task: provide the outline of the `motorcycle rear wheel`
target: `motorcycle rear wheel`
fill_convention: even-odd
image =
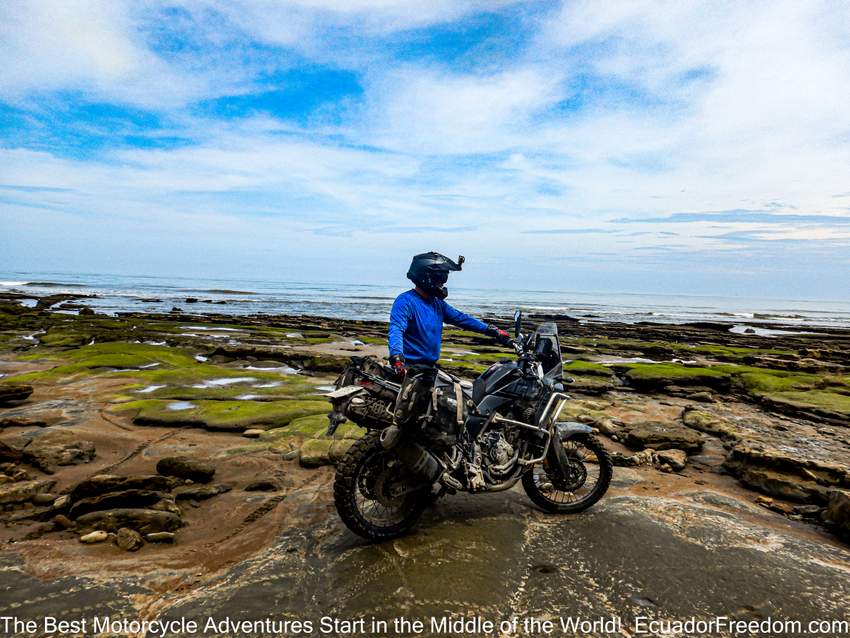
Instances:
[[[432,501],[430,485],[416,485],[416,481],[393,453],[384,449],[380,442],[380,432],[373,430],[353,444],[338,464],[334,484],[334,498],[337,511],[343,521],[350,530],[369,540],[376,541],[388,540],[405,534],[414,526],[427,506]],[[402,493],[396,497],[394,490]]]
[[[581,464],[580,483],[572,489],[564,490],[556,488],[556,481],[549,476],[542,464],[536,465],[522,476],[522,484],[526,493],[533,502],[546,511],[556,513],[574,513],[584,511],[599,501],[608,489],[613,473],[613,465],[609,454],[597,437],[587,434],[563,442],[565,452],[570,461]]]

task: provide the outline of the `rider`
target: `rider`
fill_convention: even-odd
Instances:
[[[427,404],[436,375],[436,362],[440,356],[442,329],[445,323],[493,337],[501,344],[510,344],[510,334],[493,325],[489,325],[454,308],[444,301],[449,291],[445,286],[449,272],[461,270],[464,260],[462,256],[456,262],[434,251],[414,256],[406,277],[414,283],[415,287],[399,295],[392,306],[389,329],[389,342],[390,364],[403,383],[396,403],[394,418],[396,425],[406,426]]]

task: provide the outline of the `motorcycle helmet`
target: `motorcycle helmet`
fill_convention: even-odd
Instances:
[[[407,274],[407,278],[424,291],[444,300],[448,295],[448,291],[445,285],[447,281],[449,272],[460,271],[465,260],[461,255],[456,262],[437,252],[428,252],[414,256]]]

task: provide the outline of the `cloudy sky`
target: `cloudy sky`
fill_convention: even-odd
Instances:
[[[0,2],[0,271],[56,271],[219,276],[385,283],[401,282],[411,253],[434,249],[469,258],[462,285],[541,289],[657,292],[848,299],[850,274],[850,2],[527,2],[452,0],[133,1],[60,1]]]

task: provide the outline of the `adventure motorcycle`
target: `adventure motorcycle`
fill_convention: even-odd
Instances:
[[[569,513],[587,510],[605,494],[612,476],[612,463],[608,453],[586,424],[556,421],[567,397],[563,392],[562,359],[556,324],[544,322],[532,335],[521,334],[521,312],[514,316],[516,359],[493,364],[470,385],[439,369],[426,411],[418,417],[418,427],[399,428],[393,424],[393,411],[401,386],[391,368],[370,357],[354,357],[335,383],[336,390],[326,395],[332,403],[328,436],[347,419],[369,431],[352,445],[337,465],[334,487],[335,504],[340,517],[353,532],[372,540],[391,539],[410,530],[428,505],[441,495],[461,491],[480,493],[508,490],[520,481],[530,499],[548,512]]]

